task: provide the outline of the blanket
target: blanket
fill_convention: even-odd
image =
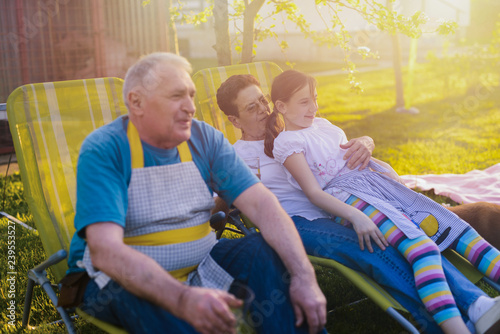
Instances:
[[[407,175],[401,176],[408,187],[419,189],[423,191],[434,189],[435,194],[446,196],[460,204],[472,203],[483,201],[500,205],[500,163],[483,170],[474,170],[464,174],[442,174],[438,175],[434,174],[422,175]]]

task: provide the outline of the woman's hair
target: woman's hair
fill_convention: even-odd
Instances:
[[[308,85],[313,96],[316,88],[316,80],[311,76],[304,73],[293,70],[287,70],[275,77],[272,84],[271,93],[271,99],[274,106],[273,111],[269,117],[266,124],[265,149],[265,154],[270,157],[274,157],[272,152],[274,147],[274,140],[284,128],[284,121],[279,117],[279,113],[276,107],[276,102],[281,101],[287,103],[293,95],[307,85]]]
[[[259,81],[253,76],[249,74],[243,74],[241,75],[234,75],[230,77],[224,82],[221,85],[218,89],[216,95],[217,103],[220,109],[228,116],[230,115],[238,117],[239,113],[238,108],[235,103],[234,103],[240,91],[250,86],[254,85],[260,87]]]
[[[127,94],[133,89],[137,87],[141,87],[147,91],[151,91],[157,88],[161,83],[162,78],[157,66],[160,64],[169,64],[180,69],[184,69],[189,75],[192,71],[191,65],[187,59],[181,56],[172,53],[162,52],[156,52],[144,56],[128,69],[124,80],[123,95],[125,103],[127,104]]]

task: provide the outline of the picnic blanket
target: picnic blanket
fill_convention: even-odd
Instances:
[[[401,177],[409,188],[416,188],[424,191],[434,189],[435,194],[446,196],[458,203],[463,204],[483,201],[500,205],[500,163],[483,170],[474,170],[464,174],[442,174],[438,175],[434,174],[422,175],[405,175]]]

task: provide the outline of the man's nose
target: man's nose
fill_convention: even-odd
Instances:
[[[182,110],[191,116],[193,116],[194,115],[196,110],[193,98],[187,97],[182,106]]]

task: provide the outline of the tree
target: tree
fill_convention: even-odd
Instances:
[[[218,64],[220,66],[224,66],[231,65],[232,61],[229,30],[228,1],[226,0],[219,0],[214,2],[213,16],[214,14],[214,26],[216,42],[214,48],[217,54]]]
[[[400,40],[398,32],[392,32],[391,36],[393,51],[393,66],[395,78],[396,98],[395,107],[397,111],[401,111],[405,110],[404,87],[403,81],[402,66],[401,51]],[[393,3],[389,0],[387,4],[389,11],[393,12]]]
[[[178,43],[177,32],[175,22],[173,17],[172,16],[172,0],[167,0],[166,4],[168,9],[167,21],[168,33],[168,43],[169,51],[176,54],[179,54],[179,48]]]
[[[254,32],[255,20],[258,13],[264,4],[264,0],[254,0],[249,2],[249,0],[244,0],[245,8],[243,15],[243,37],[242,50],[241,63],[247,63],[252,62],[253,54],[254,36]]]
[[[272,11],[264,17],[260,12],[266,0],[207,0],[209,6],[201,13],[188,13],[183,10],[181,0],[177,0],[178,6],[170,8],[175,18],[185,24],[198,24],[202,22],[207,22],[208,17],[213,15],[214,19],[216,43],[214,47],[217,53],[219,66],[231,64],[231,48],[241,54],[240,63],[251,62],[256,52],[255,47],[255,41],[261,41],[268,38],[274,39],[281,49],[285,57],[288,45],[284,39],[275,32],[276,24],[266,25],[269,21],[278,18],[282,18],[281,23],[284,27],[290,23],[306,37],[311,39],[316,43],[330,47],[337,46],[343,51],[345,66],[352,89],[356,91],[362,91],[360,84],[355,79],[355,65],[350,58],[354,54],[360,54],[363,58],[370,57],[378,57],[367,48],[353,45],[352,38],[340,14],[343,11],[353,11],[359,14],[366,22],[367,27],[374,26],[380,31],[392,34],[400,33],[413,38],[418,38],[423,32],[422,26],[429,20],[423,12],[417,12],[410,16],[405,16],[392,9],[393,0],[372,0],[309,0],[311,5],[315,8],[323,24],[323,30],[312,30],[311,25],[300,12],[296,2],[288,0],[267,0],[267,4],[272,7]],[[453,32],[456,27],[454,22],[445,21],[434,31],[442,34],[448,34]],[[236,33],[234,40],[230,42],[228,27],[229,21],[234,25]]]

